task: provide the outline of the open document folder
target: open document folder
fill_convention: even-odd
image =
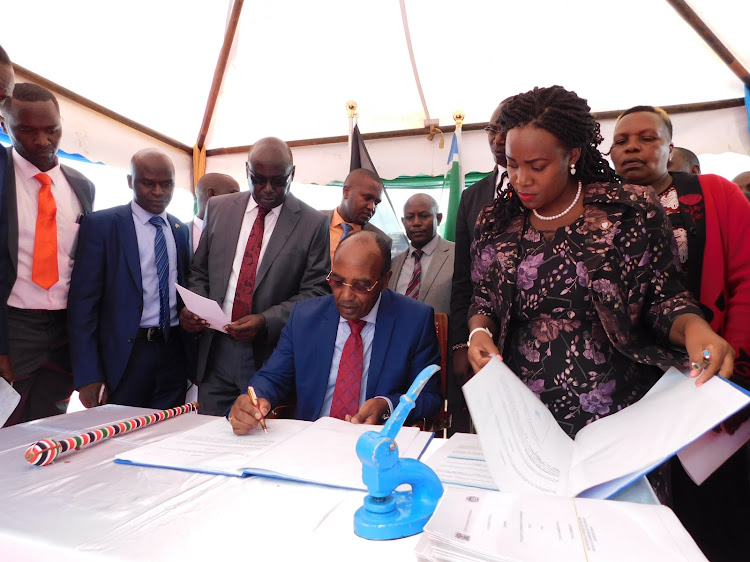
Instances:
[[[285,419],[268,420],[268,434],[258,428],[243,436],[235,435],[226,419],[222,418],[185,432],[117,455],[115,462],[120,463],[234,476],[260,475],[350,489],[367,490],[362,481],[362,465],[356,454],[355,446],[361,434],[378,428],[371,425],[358,425],[325,416],[314,422]],[[424,432],[414,427],[403,427],[395,438],[401,457],[420,458],[433,436],[432,432]]]
[[[537,495],[510,494],[481,490],[447,487],[415,550],[419,561],[459,561],[546,562],[550,560],[562,561],[607,562],[655,561],[706,562],[706,558],[670,509],[663,506],[574,498],[545,497]]]
[[[607,498],[653,469],[750,402],[750,394],[724,379],[715,376],[700,387],[695,387],[695,380],[675,369],[668,370],[642,399],[627,408],[592,423],[579,431],[574,441],[560,428],[552,414],[536,395],[498,358],[494,358],[462,388],[494,481],[503,492],[532,492],[568,496]]]

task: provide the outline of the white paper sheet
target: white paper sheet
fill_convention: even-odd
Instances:
[[[4,378],[0,377],[0,428],[6,422],[17,406],[20,400],[20,395]]]
[[[750,420],[746,420],[731,436],[723,430],[721,432],[709,431],[678,453],[678,457],[687,473],[696,484],[700,485],[718,468],[750,440]]]
[[[667,507],[597,500],[564,498],[536,495],[519,495],[461,488],[447,488],[434,515],[425,527],[429,548],[423,542],[416,548],[423,559],[457,560],[544,561],[554,560],[602,562],[645,560],[706,562],[705,557],[674,514]]]
[[[197,294],[182,286],[176,283],[175,286],[187,309],[194,314],[209,323],[209,328],[226,333],[225,326],[231,323],[231,320],[227,318],[223,311],[217,302]]]
[[[492,359],[463,389],[495,483],[505,492],[536,492],[571,496],[608,497],[660,464],[707,431],[749,403],[750,396],[718,376],[699,387],[695,387],[695,381],[675,369],[669,369],[641,400],[625,409],[594,422],[579,431],[574,441],[561,429],[548,409],[499,359]]]
[[[269,476],[352,489],[366,489],[362,481],[362,466],[356,454],[355,447],[359,436],[368,431],[380,431],[380,426],[355,425],[341,420],[326,417],[313,422],[285,419],[268,421],[268,434],[259,429],[239,437],[232,432],[230,424],[223,418],[173,437],[118,455],[118,461],[137,465],[170,468],[235,476],[250,474]],[[431,440],[432,434],[413,427],[403,427],[396,438],[400,457],[419,458]]]

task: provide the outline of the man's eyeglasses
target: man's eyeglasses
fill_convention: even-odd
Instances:
[[[291,176],[291,172],[285,176],[280,176],[269,178],[251,173],[250,174],[250,179],[254,187],[259,188],[265,187],[266,183],[270,183],[273,188],[282,188],[286,187],[289,182]]]
[[[499,134],[501,134],[502,131],[491,125],[489,125],[484,128],[484,131],[488,133],[488,135],[495,136]]]
[[[337,289],[347,285],[354,292],[360,294],[366,294],[371,292],[376,286],[379,283],[380,279],[377,280],[370,286],[360,280],[350,284],[345,282],[331,271],[327,276],[326,279],[332,288]]]

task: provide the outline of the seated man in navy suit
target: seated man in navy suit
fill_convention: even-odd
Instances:
[[[229,420],[236,434],[243,434],[256,427],[261,417],[296,391],[297,400],[294,418],[311,421],[324,416],[336,417],[355,423],[377,424],[385,420],[421,370],[431,364],[441,364],[432,307],[386,289],[391,275],[390,246],[385,238],[373,232],[360,231],[352,234],[338,245],[328,279],[334,295],[313,298],[296,303],[273,354],[250,381],[259,399],[259,411],[252,404],[247,394],[240,395],[230,410]],[[437,415],[441,402],[438,379],[434,375],[419,396],[407,422]]]
[[[75,387],[79,390],[81,402],[86,408],[108,403],[163,409],[184,403],[188,374],[185,345],[192,343],[192,337],[184,337],[178,323],[178,311],[182,306],[177,297],[175,283],[186,284],[190,259],[188,227],[165,211],[174,191],[175,173],[172,161],[165,154],[147,148],[133,155],[128,183],[133,192],[133,201],[129,204],[96,212],[83,218],[80,229],[76,263],[73,270],[69,299],[68,320]]]

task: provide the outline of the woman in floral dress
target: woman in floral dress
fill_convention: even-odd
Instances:
[[[719,176],[669,172],[668,163],[672,156],[672,122],[664,111],[654,106],[637,106],[623,112],[616,123],[610,155],[617,171],[628,183],[653,186],[670,219],[677,244],[677,266],[689,291],[697,297],[712,328],[733,346],[735,353],[733,380],[746,387],[750,386],[750,204],[736,185]],[[713,561],[747,559],[750,551],[750,536],[745,529],[750,516],[750,484],[748,480],[749,466],[746,447],[740,450],[699,487],[692,482],[678,463],[674,463],[672,474],[673,508],[709,559]],[[731,433],[750,415],[750,407],[723,423],[723,429]]]
[[[712,355],[706,368],[691,373],[700,385],[716,373],[729,377],[734,366],[731,346],[711,330],[694,298],[685,289],[672,259],[673,238],[668,220],[651,187],[622,184],[596,147],[603,141],[586,101],[558,86],[536,89],[513,97],[502,108],[498,124],[507,132],[506,151],[511,188],[480,214],[473,247],[472,280],[476,286],[469,314],[469,358],[475,371],[485,366],[490,354],[501,354],[506,363],[550,409],[563,429],[573,436],[587,424],[636,402],[669,366],[701,361],[704,349]],[[689,357],[672,347],[686,348]]]

